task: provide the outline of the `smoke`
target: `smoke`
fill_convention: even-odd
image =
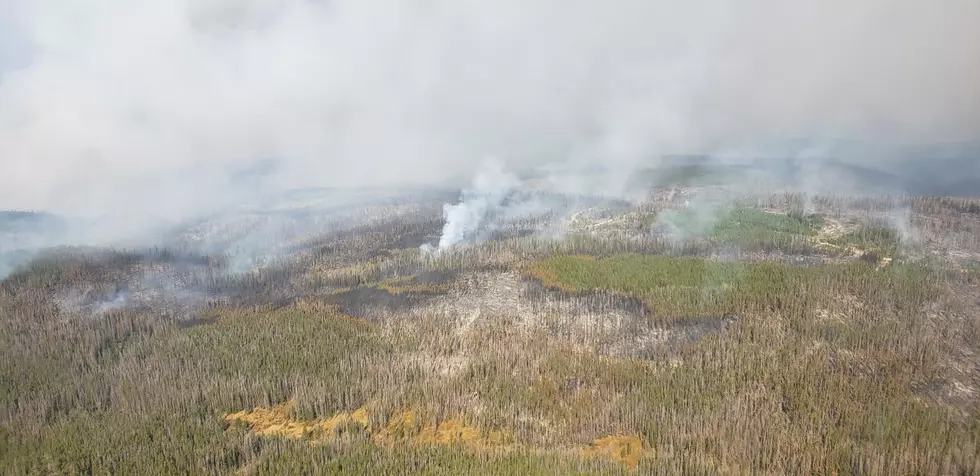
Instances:
[[[520,180],[512,174],[505,173],[499,162],[493,161],[485,165],[475,178],[471,188],[463,192],[460,203],[453,205],[447,203],[444,207],[444,214],[445,224],[438,245],[438,249],[445,249],[471,239],[484,223],[492,211],[502,205],[507,196],[515,190],[520,184]]]
[[[101,316],[109,312],[127,307],[131,301],[130,293],[125,290],[116,290],[108,289],[103,292],[93,289],[82,290],[76,289],[55,298],[60,308],[68,313],[95,316]]]
[[[620,0],[601,5],[586,1],[192,0],[0,0],[0,158],[0,208],[43,210],[100,219],[99,236],[118,237],[145,234],[157,225],[210,215],[241,202],[295,188],[332,185],[433,184],[478,175],[484,156],[498,154],[505,170],[559,162],[578,172],[579,187],[615,193],[630,171],[656,164],[664,154],[689,153],[793,156],[810,154],[815,143],[859,161],[883,166],[908,145],[980,140],[980,4],[974,0],[948,0],[939,5],[919,0],[830,0],[805,2],[697,0],[681,4],[659,0]],[[473,188],[477,198],[447,209],[447,229],[440,246],[460,242],[511,181],[491,173]],[[586,171],[600,165],[621,175],[604,184]],[[837,183],[820,169],[807,172],[813,186]],[[980,176],[975,159],[959,175]]]
[[[912,222],[912,210],[908,207],[900,207],[888,211],[886,214],[886,220],[888,225],[897,232],[901,243],[906,244],[918,242],[921,240],[921,232]]]
[[[683,203],[682,207],[678,209],[668,209],[658,213],[654,221],[651,225],[651,231],[659,232],[672,247],[680,247],[692,240],[706,237],[710,235],[724,210],[730,207],[735,192],[723,190],[712,189],[701,191],[693,195],[682,197]]]
[[[645,191],[631,188],[623,174],[615,170],[574,170],[560,164],[548,164],[529,171],[522,176],[506,170],[501,160],[494,158],[485,162],[472,180],[470,186],[464,189],[456,203],[446,203],[443,207],[444,226],[437,247],[426,244],[420,246],[424,253],[444,250],[460,244],[472,243],[510,232],[533,234],[559,240],[567,231],[567,222],[578,212],[590,207],[627,209],[644,196]]]
[[[422,251],[429,252],[447,249],[456,245],[473,242],[494,228],[523,218],[527,218],[554,210],[556,203],[545,200],[542,195],[527,191],[527,182],[511,172],[507,172],[499,159],[491,158],[484,163],[473,179],[470,187],[463,190],[457,204],[448,203],[443,206],[444,226],[436,249],[427,244],[422,246]]]

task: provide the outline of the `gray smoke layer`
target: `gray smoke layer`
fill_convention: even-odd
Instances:
[[[478,175],[485,156],[502,156],[502,171],[557,162],[582,172],[598,165],[623,173],[656,164],[664,154],[689,153],[778,157],[842,155],[885,169],[912,145],[980,144],[980,4],[975,0],[814,0],[805,2],[698,0],[680,3],[663,0],[568,1],[372,0],[0,0],[0,209],[40,209],[101,219],[98,233],[114,237],[144,234],[156,225],[207,216],[258,195],[307,186],[409,183],[429,184]],[[505,175],[501,183],[475,185],[479,201],[447,208],[447,228],[441,246],[465,240],[465,231],[499,196],[480,188],[508,187]],[[815,190],[838,181],[817,167],[804,181]],[[616,189],[596,185],[589,171],[567,182],[586,188]],[[956,169],[957,176],[980,176],[976,159]]]

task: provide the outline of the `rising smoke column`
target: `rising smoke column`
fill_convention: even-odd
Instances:
[[[461,199],[458,204],[444,204],[444,215],[445,223],[438,247],[439,251],[467,241],[483,226],[492,212],[502,206],[504,201],[520,184],[519,179],[513,174],[505,172],[502,165],[496,160],[491,160],[484,164],[475,177],[470,188],[462,192]]]

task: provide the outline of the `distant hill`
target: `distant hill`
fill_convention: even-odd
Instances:
[[[729,183],[751,177],[756,178],[764,177],[775,182],[790,185],[806,184],[820,189],[877,194],[904,194],[934,196],[980,197],[980,149],[919,148],[879,159],[856,156],[847,158],[827,157],[751,157],[670,156],[660,161],[653,161],[653,166],[634,172],[634,180],[638,183],[663,186],[715,182]]]

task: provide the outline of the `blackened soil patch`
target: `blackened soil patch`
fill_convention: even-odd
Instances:
[[[212,324],[218,321],[218,317],[199,317],[186,320],[178,321],[177,324],[178,328],[182,329],[186,329],[203,325]]]
[[[554,296],[560,299],[580,299],[589,312],[598,313],[617,311],[638,316],[642,322],[648,322],[652,313],[649,307],[642,300],[614,292],[593,290],[587,291],[576,291],[572,292],[549,288],[536,278],[525,277],[525,296],[533,300],[544,300]]]
[[[354,289],[331,296],[331,301],[337,304],[343,314],[366,319],[370,321],[377,321],[391,314],[409,310],[425,301],[428,297],[415,293],[401,293],[395,294],[382,289],[368,286],[360,286]]]
[[[414,282],[420,285],[445,285],[452,284],[456,279],[459,274],[457,270],[447,269],[441,270],[433,270],[425,271],[419,274],[414,278]]]
[[[726,329],[731,325],[738,321],[738,316],[703,316],[699,317],[680,319],[670,326],[670,329],[678,333],[683,337],[677,341],[696,342],[706,335],[722,331]]]

